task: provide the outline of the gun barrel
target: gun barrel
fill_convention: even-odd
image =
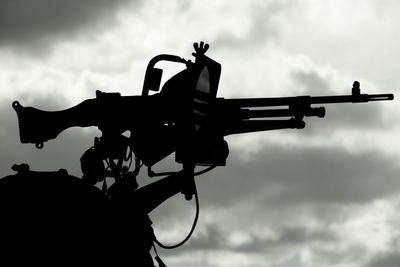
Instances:
[[[244,98],[224,99],[225,104],[230,105],[244,107],[252,107],[275,106],[287,106],[299,104],[303,103],[306,104],[320,104],[343,103],[358,103],[376,101],[386,101],[393,100],[394,97],[393,94],[360,94],[358,95],[347,95],[325,96],[317,96],[313,97],[309,96],[285,97],[269,98]]]

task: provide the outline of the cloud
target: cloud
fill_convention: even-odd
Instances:
[[[359,245],[351,245],[345,248],[335,247],[330,247],[326,248],[316,245],[318,246],[313,247],[312,252],[309,259],[307,263],[311,266],[358,266],[369,253],[363,246]]]
[[[323,256],[323,249],[317,249],[326,244],[332,244],[339,241],[337,234],[325,229],[323,230],[311,230],[301,226],[291,227],[283,227],[277,230],[275,238],[267,238],[253,234],[249,234],[251,229],[244,227],[240,235],[234,230],[228,228],[223,224],[217,225],[209,224],[204,227],[205,231],[203,231],[191,238],[188,244],[178,250],[173,254],[168,252],[164,253],[168,260],[172,257],[178,257],[187,258],[200,252],[205,256],[204,261],[212,265],[225,266],[229,263],[229,259],[225,259],[225,264],[219,262],[212,257],[213,253],[236,257],[240,255],[249,255],[248,260],[241,265],[237,263],[233,266],[254,266],[257,262],[261,266],[267,266],[267,262],[276,264],[271,266],[279,266],[288,262],[293,262],[292,257],[296,258],[296,266],[302,266],[299,256],[302,250],[315,246],[313,250],[313,256],[326,262],[328,257],[333,256],[326,250]],[[332,262],[345,262],[345,259],[338,259],[334,260],[328,259]],[[242,242],[234,241],[239,239],[237,236],[241,236]]]
[[[217,225],[213,224],[209,224],[205,226],[205,230],[202,234],[201,232],[197,237],[193,237],[189,242],[188,245],[188,249],[191,250],[212,250],[227,249],[227,238],[226,234],[222,232],[220,228]]]
[[[71,1],[53,0],[39,0],[35,1],[23,0],[17,0],[13,1],[0,1],[0,46],[12,47],[13,49],[17,47],[29,50],[34,48],[34,51],[46,51],[53,42],[68,38],[85,29],[85,34],[98,31],[113,24],[113,20],[115,20],[116,11],[121,5],[130,2],[125,0],[118,0],[114,1],[102,0],[98,1],[90,0]]]
[[[399,266],[400,260],[400,253],[396,251],[394,252],[382,253],[377,255],[370,260],[365,266],[366,267],[378,267],[376,266],[383,267],[395,267]]]
[[[329,81],[315,70],[314,71],[310,70],[306,70],[302,69],[304,70],[293,70],[291,74],[291,78],[293,79],[295,84],[297,84],[301,87],[309,94],[314,95],[327,94],[331,94],[332,92],[331,88],[329,84]]]
[[[269,42],[278,39],[280,34],[279,30],[280,28],[280,18],[289,10],[291,10],[298,6],[298,1],[265,1],[261,2],[254,2],[241,7],[236,26],[237,26],[234,30],[230,29],[222,30],[212,43],[215,48],[239,48],[243,49],[247,47],[265,45]],[[244,17],[248,18],[245,23],[239,21]],[[242,32],[238,32],[238,28],[242,28]],[[244,12],[246,15],[242,16]]]
[[[287,247],[294,247],[298,248],[303,245],[314,242],[333,242],[338,240],[338,235],[325,229],[323,231],[319,230],[311,230],[301,226],[286,227],[284,226],[278,230],[275,238],[267,238],[253,234],[242,237],[243,241],[241,242],[234,241],[233,234],[228,231],[224,232],[223,230],[224,226],[210,225],[206,225],[206,231],[202,232],[191,240],[188,246],[190,250],[196,249],[209,250],[219,249],[224,250],[228,249],[240,253],[265,253],[268,251],[278,251]],[[242,235],[246,235],[246,229]]]
[[[400,191],[400,183],[396,177],[399,170],[397,159],[388,157],[376,152],[368,152],[360,154],[353,154],[344,150],[335,148],[292,148],[269,145],[264,147],[262,151],[253,155],[244,162],[240,157],[240,151],[232,151],[228,161],[228,166],[223,169],[217,170],[199,180],[200,189],[207,204],[228,206],[241,201],[260,197],[259,201],[269,206],[274,205],[293,205],[297,203],[363,203],[395,193]],[[224,188],[224,194],[219,193],[220,188]]]

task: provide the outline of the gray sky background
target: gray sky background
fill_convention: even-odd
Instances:
[[[228,137],[231,151],[227,166],[197,178],[201,209],[198,227],[189,243],[173,251],[159,251],[168,266],[175,267],[388,267],[397,266],[400,259],[400,220],[398,213],[400,206],[400,154],[398,137],[400,132],[399,106],[397,96],[400,84],[399,72],[400,38],[398,33],[400,2],[392,0],[344,0],[190,1],[182,0],[160,1],[107,1],[15,0],[0,1],[0,176],[11,174],[11,164],[25,162],[36,170],[55,170],[66,167],[70,173],[80,176],[79,158],[99,132],[95,129],[70,129],[45,144],[44,149],[38,150],[32,145],[20,145],[16,116],[11,107],[12,101],[19,100],[22,105],[48,110],[65,109],[95,95],[95,90],[118,91],[125,95],[140,95],[145,70],[149,60],[157,54],[168,53],[190,58],[193,42],[203,40],[211,45],[208,55],[223,64],[219,92],[220,97],[255,97],[338,94],[349,94],[354,80],[360,81],[364,93],[395,93],[393,102],[328,106],[326,119],[307,119],[307,129],[258,133]],[[194,216],[194,205],[177,195],[151,214],[157,236],[166,243],[174,243],[181,240],[189,230]],[[170,159],[159,164],[158,169],[177,168]],[[176,70],[174,66],[164,65],[172,75]],[[142,184],[149,179],[141,176]]]

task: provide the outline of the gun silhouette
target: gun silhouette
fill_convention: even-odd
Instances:
[[[221,70],[221,65],[203,54],[208,47],[202,46],[195,51],[196,60],[194,63],[173,55],[158,55],[149,62],[146,72],[143,89],[141,96],[122,96],[118,93],[104,93],[96,90],[96,98],[86,100],[75,106],[65,110],[49,112],[30,107],[24,107],[16,101],[12,104],[18,115],[21,143],[34,143],[39,148],[43,147],[43,143],[54,138],[65,129],[77,126],[81,127],[96,126],[104,133],[102,139],[107,141],[111,156],[122,154],[117,150],[124,150],[112,146],[124,131],[130,130],[131,134],[130,139],[125,141],[139,159],[147,166],[151,166],[176,151],[176,161],[180,163],[189,162],[200,165],[225,165],[229,147],[223,139],[226,135],[291,128],[300,129],[305,127],[304,117],[315,117],[324,118],[325,108],[317,105],[340,103],[358,103],[393,100],[393,94],[360,94],[360,82],[354,82],[351,95],[321,96],[302,96],[292,97],[225,99],[216,97]],[[160,60],[186,64],[186,69],[177,74],[165,83],[160,93],[149,95],[149,91],[159,91],[162,70],[154,67]]]

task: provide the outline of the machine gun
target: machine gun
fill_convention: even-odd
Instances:
[[[293,97],[228,99],[216,97],[221,70],[221,65],[205,55],[209,45],[195,44],[195,63],[173,55],[157,55],[148,64],[141,96],[122,96],[118,93],[110,93],[96,92],[96,98],[87,100],[69,109],[52,112],[44,111],[31,107],[24,107],[16,101],[12,105],[18,115],[21,143],[35,143],[37,148],[42,148],[44,142],[54,138],[65,129],[75,126],[83,127],[96,126],[101,130],[103,135],[95,140],[95,150],[100,151],[96,157],[104,159],[121,159],[129,148],[139,160],[149,167],[176,151],[176,161],[183,164],[214,166],[225,166],[228,153],[228,146],[224,139],[226,135],[291,128],[300,129],[305,127],[304,117],[315,117],[324,118],[325,108],[317,105],[339,103],[361,103],[373,101],[385,101],[393,99],[393,94],[361,94],[359,81],[354,82],[351,95],[321,96],[301,96]],[[167,61],[185,64],[186,68],[167,81],[159,93],[149,95],[149,91],[159,91],[163,69],[155,68],[155,64],[161,61]],[[126,131],[130,131],[129,138],[121,134]]]
[[[95,138],[94,145],[85,152],[81,159],[84,184],[93,185],[98,182],[103,182],[103,191],[106,196],[121,202],[116,192],[122,193],[125,187],[137,188],[135,177],[143,164],[147,166],[149,176],[167,175],[172,173],[154,173],[150,167],[175,152],[175,161],[183,165],[183,170],[137,190],[135,194],[141,205],[140,210],[145,215],[169,197],[179,192],[183,192],[187,200],[196,195],[197,214],[191,232],[181,244],[189,238],[195,226],[198,215],[198,200],[193,177],[217,166],[224,166],[229,153],[228,143],[223,138],[229,135],[253,132],[286,129],[301,129],[305,127],[304,117],[325,117],[325,109],[322,104],[345,103],[358,103],[393,100],[393,94],[361,94],[359,81],[354,82],[351,95],[321,96],[307,96],[272,98],[255,98],[229,99],[216,97],[221,71],[221,65],[205,55],[209,45],[202,43],[194,45],[195,63],[173,55],[158,55],[149,62],[145,76],[142,94],[138,96],[122,96],[118,93],[107,93],[96,91],[96,98],[88,99],[69,109],[58,111],[44,111],[31,107],[24,107],[17,101],[11,103],[18,116],[21,143],[34,143],[37,148],[42,148],[45,141],[56,138],[61,132],[70,127],[82,127],[97,126],[103,135]],[[160,60],[184,64],[186,68],[165,82],[159,93],[163,70],[155,67]],[[115,178],[114,186],[107,188],[105,177]],[[202,171],[195,174],[195,165],[209,166]],[[134,158],[135,165],[134,171],[130,171],[130,166]],[[4,192],[16,192],[8,189],[4,187]],[[124,200],[131,200],[128,195]],[[150,91],[158,92],[150,95]]]

